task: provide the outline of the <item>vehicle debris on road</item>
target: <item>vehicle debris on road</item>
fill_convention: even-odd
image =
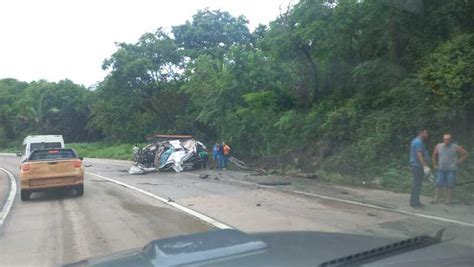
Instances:
[[[180,172],[198,168],[200,168],[203,164],[202,160],[199,156],[199,152],[206,150],[206,146],[202,142],[192,139],[191,136],[175,136],[159,135],[160,139],[151,143],[143,148],[133,147],[133,157],[135,164],[129,169],[129,174],[143,174],[158,171],[174,170],[176,172]],[[181,139],[165,140],[164,139],[176,137]]]
[[[210,176],[207,174],[200,174],[199,177],[201,179],[206,179]]]
[[[144,174],[154,172],[156,171],[156,168],[153,167],[149,168],[144,167],[137,164],[136,166],[132,166],[128,172],[130,174]]]

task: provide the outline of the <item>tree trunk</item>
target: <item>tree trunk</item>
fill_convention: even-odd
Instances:
[[[395,5],[392,9],[391,23],[390,28],[391,42],[392,50],[391,48],[393,62],[398,65],[400,65],[401,57],[401,51],[400,36],[397,21],[397,8]]]
[[[303,53],[305,57],[308,61],[311,67],[312,71],[312,77],[313,75],[312,83],[311,87],[313,92],[313,100],[316,102],[320,100],[321,94],[318,84],[318,70],[317,65],[313,59],[310,53],[309,48],[308,46],[303,46],[302,49]]]

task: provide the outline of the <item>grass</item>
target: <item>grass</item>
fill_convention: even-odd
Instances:
[[[70,143],[66,144],[66,148],[67,147],[75,149],[78,154],[83,157],[96,158],[121,159],[119,160],[130,160],[132,157],[132,152],[133,144],[111,144],[100,142],[95,143]]]
[[[64,145],[68,148],[74,148],[78,154],[83,157],[96,158],[118,159],[123,160],[130,160],[132,157],[132,152],[133,144],[113,144],[102,142],[98,142],[94,143],[67,143]],[[7,153],[15,153],[21,150],[21,143],[12,143],[7,146],[0,148],[0,152]]]
[[[20,149],[15,147],[7,147],[5,148],[0,148],[0,152],[5,153],[15,153],[19,151],[20,151]]]
[[[14,153],[18,152],[22,150],[22,141],[8,141],[7,143],[0,147],[0,152],[5,153]]]

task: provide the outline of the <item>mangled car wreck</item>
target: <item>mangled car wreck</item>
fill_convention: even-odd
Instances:
[[[133,147],[133,159],[135,163],[129,171],[129,174],[142,174],[157,171],[163,171],[172,170],[179,172],[199,168],[202,166],[202,160],[199,156],[199,152],[206,149],[205,145],[189,136],[157,135],[154,141],[141,149],[137,147]]]

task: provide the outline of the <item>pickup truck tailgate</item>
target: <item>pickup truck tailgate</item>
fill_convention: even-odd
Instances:
[[[30,174],[31,174],[32,178],[47,178],[62,177],[75,176],[77,168],[73,165],[78,160],[60,160],[62,161],[38,162],[30,162],[31,168]]]
[[[76,167],[74,164],[77,164],[78,160],[75,159],[73,160],[44,161],[42,162],[29,162],[31,168],[27,175],[29,180],[29,186],[35,186],[65,184],[75,183],[77,176],[81,175],[81,169]]]

